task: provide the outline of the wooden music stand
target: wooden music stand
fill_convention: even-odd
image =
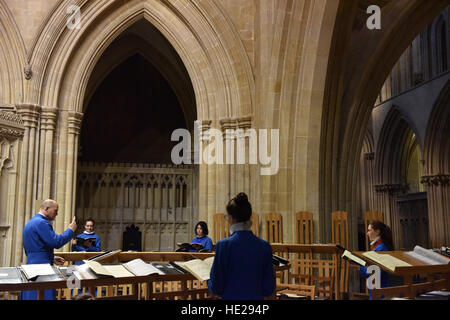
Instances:
[[[404,285],[413,285],[413,277],[416,275],[426,275],[429,282],[434,282],[434,274],[442,274],[443,278],[446,279],[446,285],[447,289],[450,288],[450,264],[430,265],[426,263],[416,259],[406,254],[406,251],[379,251],[378,254],[386,254],[401,260],[410,264],[412,266],[406,266],[396,267],[393,271],[379,263],[363,255],[364,252],[353,252],[353,254],[362,259],[368,263],[368,265],[377,265],[383,270],[391,274],[398,276],[403,277]]]

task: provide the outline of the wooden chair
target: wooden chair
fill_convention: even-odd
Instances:
[[[314,257],[309,253],[298,253],[295,259],[292,259],[291,266],[292,264],[291,272],[289,273],[288,282],[291,283],[293,282],[297,284],[310,284],[310,276],[309,261]],[[296,213],[296,243],[301,244],[310,244],[314,242],[313,216],[311,212],[306,212],[302,211]]]
[[[365,213],[364,220],[365,228],[365,232],[367,232],[367,230],[369,223],[373,221],[377,221],[384,222],[382,213],[378,211],[368,211]],[[366,251],[368,251],[370,250],[370,246],[368,237],[364,237],[366,238]]]
[[[336,211],[332,213],[332,243],[338,243],[348,249],[349,243],[348,218],[347,212],[343,211]],[[341,265],[339,284],[340,291],[341,295],[348,292],[349,263],[343,260],[343,262]]]
[[[216,243],[220,240],[228,237],[229,235],[229,226],[228,222],[225,218],[225,215],[222,213],[218,213],[213,215],[213,242]]]
[[[311,284],[315,286],[315,292],[319,297],[331,300],[334,296],[334,291],[335,279],[336,275],[335,272],[336,266],[336,262],[332,260],[319,260],[311,259]]]
[[[283,234],[282,223],[282,218],[281,214],[277,213],[268,213],[265,218],[266,228],[266,238],[268,242],[273,243],[282,243],[283,241],[282,232]]]
[[[288,274],[288,279],[287,284],[300,284],[309,285],[311,282],[311,258],[307,258],[303,257],[308,254],[301,254],[302,256],[298,258],[292,259],[290,260],[291,264],[290,272]]]
[[[270,243],[282,243],[282,215],[278,213],[269,213],[265,215],[266,235],[266,240]],[[282,271],[276,271],[277,283],[284,283],[286,278],[286,272]],[[280,252],[274,252],[275,254],[287,259],[288,259],[288,255],[284,253]]]
[[[259,237],[259,216],[258,214],[253,212],[251,217],[252,227],[252,232],[253,232],[255,236]]]
[[[301,211],[303,212],[297,212],[296,215],[296,243],[301,244],[309,244],[313,243],[314,236],[313,221],[313,216],[311,212],[305,212]]]
[[[313,285],[307,285],[291,284],[287,284],[279,287],[277,291],[277,298],[281,300],[285,299],[289,299],[291,298],[285,296],[290,294],[295,295],[302,296],[311,300],[315,300],[315,286]]]

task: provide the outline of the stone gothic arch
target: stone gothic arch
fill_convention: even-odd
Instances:
[[[424,171],[422,182],[426,185],[428,196],[429,217],[430,221],[429,225],[430,245],[434,247],[438,247],[450,242],[450,189],[449,185],[450,181],[450,151],[448,147],[450,143],[450,111],[449,107],[450,101],[450,83],[447,82],[433,108],[427,128],[424,145],[424,158],[425,162]]]
[[[4,0],[0,0],[0,64],[2,67],[0,71],[0,104],[12,105],[22,102],[24,90],[24,77],[29,77],[29,67],[27,63],[25,47],[19,31],[9,10]]]
[[[330,219],[329,213],[336,210],[345,210],[349,212],[349,226],[351,233],[356,234],[355,210],[357,194],[354,187],[357,183],[357,166],[364,136],[373,106],[384,82],[401,55],[420,31],[446,7],[448,3],[437,0],[424,1],[416,0],[401,0],[386,2],[378,2],[382,9],[381,14],[383,18],[381,30],[368,30],[363,23],[360,27],[354,22],[356,17],[365,14],[358,11],[358,3],[344,1],[340,3],[327,73],[327,89],[324,101],[324,115],[322,119],[320,171],[320,213],[324,222],[321,227],[321,233],[329,240]],[[342,18],[351,11],[354,19]],[[350,239],[351,247],[356,247],[356,239]],[[364,1],[360,1],[363,8]]]
[[[431,67],[432,67],[432,74],[435,75],[439,74],[448,70],[449,66],[449,48],[450,44],[449,37],[449,23],[448,8],[429,26],[429,39],[431,47],[431,54],[434,62]]]
[[[56,223],[56,231],[61,232],[74,214],[75,202],[78,138],[83,115],[82,111],[89,79],[98,61],[107,48],[120,34],[137,21],[144,19],[157,28],[171,44],[185,65],[194,89],[197,111],[195,118],[201,121],[202,130],[218,125],[221,118],[234,118],[251,117],[253,112],[254,86],[251,67],[243,45],[238,35],[217,3],[210,1],[182,2],[178,1],[149,1],[137,0],[108,2],[79,0],[74,2],[81,10],[81,28],[70,30],[66,25],[67,20],[66,3],[61,1],[48,16],[31,48],[29,59],[31,71],[23,97],[24,103],[17,106],[27,128],[23,151],[30,159],[21,173],[27,188],[21,191],[23,199],[18,205],[17,214],[22,217],[16,227],[20,231],[33,212],[35,199],[56,198],[64,215]],[[200,170],[202,194],[206,196],[199,211],[203,218],[225,202],[221,199],[212,199],[205,194],[217,168],[213,166]],[[15,246],[18,264],[22,255],[22,243],[18,236]],[[207,190],[214,195],[216,190]]]
[[[383,124],[376,148],[375,159],[375,186],[378,210],[383,213],[385,223],[391,227],[393,234],[395,248],[409,248],[411,237],[410,232],[413,227],[416,231],[417,241],[420,237],[422,245],[428,241],[428,218],[426,209],[417,213],[412,213],[404,208],[404,202],[400,201],[406,194],[410,193],[407,181],[407,169],[412,155],[411,151],[420,145],[415,131],[408,121],[408,119],[395,106],[389,112]],[[415,200],[419,201],[421,196],[417,196]],[[424,230],[417,230],[419,226]],[[409,200],[405,197],[405,201]]]

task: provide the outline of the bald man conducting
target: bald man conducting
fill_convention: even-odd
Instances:
[[[60,248],[74,237],[74,232],[77,227],[75,217],[66,230],[60,235],[55,233],[50,221],[54,221],[58,213],[58,205],[56,201],[48,199],[41,204],[39,212],[26,224],[23,233],[23,244],[25,252],[27,256],[27,264],[43,264],[47,263],[54,264],[62,264],[65,262],[63,258],[54,256],[54,249]],[[37,291],[24,291],[22,294],[22,300],[37,300]],[[45,300],[54,300],[56,296],[56,290],[45,290]]]

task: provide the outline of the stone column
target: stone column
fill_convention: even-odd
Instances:
[[[232,119],[224,119],[220,121],[222,134],[223,134],[224,152],[224,164],[220,166],[221,168],[220,172],[221,188],[219,189],[220,195],[218,193],[218,200],[223,203],[223,208],[228,200],[235,194],[236,190],[236,180],[238,176],[236,173],[236,146],[237,148],[235,132],[236,126],[236,121]]]
[[[25,130],[21,153],[22,155],[20,167],[21,167],[20,180],[18,188],[18,196],[17,216],[16,233],[15,259],[14,263],[17,265],[24,261],[22,238],[22,231],[26,222],[33,216],[36,185],[36,176],[37,152],[36,148],[38,136],[37,130],[41,107],[33,104],[22,104],[17,106],[17,112],[21,117]]]
[[[435,175],[427,175],[421,177],[421,183],[425,184],[427,189],[427,193],[429,229],[429,243],[432,248],[439,248],[444,245],[448,246],[450,242],[450,174],[437,174]]]
[[[15,266],[17,261],[21,260],[22,256],[16,257],[15,254],[16,251],[14,246],[17,242],[17,238],[22,236],[22,230],[16,227],[18,218],[17,209],[18,200],[17,187],[20,175],[20,161],[21,157],[22,141],[25,129],[20,116],[12,112],[6,112],[0,111],[0,266]]]
[[[385,223],[390,226],[393,236],[394,246],[396,250],[400,250],[402,245],[400,224],[399,217],[399,208],[396,199],[398,195],[404,193],[406,189],[406,186],[402,184],[384,184],[380,185],[375,185],[375,189],[381,198],[380,201],[381,206],[379,209],[383,214]]]
[[[58,112],[58,108],[49,108],[43,107],[42,110],[40,128],[41,128],[40,135],[39,165],[37,199],[44,200],[52,197],[51,193],[52,161],[54,142],[54,135]]]
[[[61,233],[65,230],[75,214],[76,188],[76,175],[77,165],[78,143],[78,138],[81,126],[81,122],[83,114],[78,112],[68,111],[61,111],[58,123],[59,136],[57,158],[55,166],[56,172],[56,176],[55,199],[58,201],[60,213],[56,220],[56,225],[55,232]],[[62,251],[69,251],[69,245],[62,247]]]
[[[66,189],[64,212],[64,226],[66,227],[72,220],[75,215],[76,193],[76,187],[77,165],[78,153],[79,135],[81,128],[83,114],[78,112],[69,112],[68,123],[68,132],[67,155],[66,180],[66,184],[65,191]]]
[[[212,225],[212,220],[209,215],[209,199],[208,194],[209,190],[208,181],[211,178],[209,173],[210,171],[209,165],[206,165],[203,160],[203,144],[210,138],[204,133],[211,128],[211,120],[199,120],[194,123],[198,127],[194,130],[197,130],[199,136],[193,138],[198,140],[197,142],[199,150],[194,150],[195,157],[195,161],[199,162],[199,183],[198,187],[199,193],[199,204],[198,206],[199,210],[198,219],[203,221],[207,221],[208,225]]]
[[[250,149],[249,140],[244,136],[238,136],[237,139],[244,139],[245,151],[246,154],[245,159],[245,164],[239,166],[239,175],[241,178],[241,184],[239,184],[240,190],[238,192],[242,191],[246,193],[251,201],[253,197],[251,185],[251,176],[250,169],[251,171],[250,160]],[[242,117],[237,119],[237,127],[245,132],[250,129],[252,124],[252,119],[250,115],[246,117]],[[257,171],[256,165],[251,166]]]

